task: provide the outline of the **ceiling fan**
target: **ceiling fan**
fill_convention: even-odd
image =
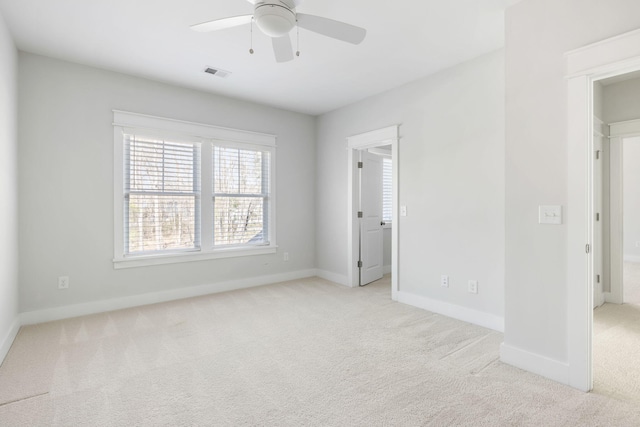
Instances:
[[[251,23],[254,21],[260,30],[271,38],[275,56],[277,62],[286,62],[294,59],[293,50],[290,37],[288,33],[296,26],[309,30],[328,37],[354,44],[359,44],[364,40],[366,33],[365,29],[355,26],[323,17],[295,12],[302,0],[246,0],[254,5],[254,13],[250,15],[243,15],[209,21],[191,26],[194,31],[205,32],[215,31]]]

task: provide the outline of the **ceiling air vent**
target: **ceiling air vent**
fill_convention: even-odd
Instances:
[[[217,76],[217,77],[224,78],[228,77],[231,73],[231,72],[220,69],[218,69],[209,67],[205,69],[205,73],[206,73]]]

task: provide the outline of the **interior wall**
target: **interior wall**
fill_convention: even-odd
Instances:
[[[385,270],[390,272],[391,267],[392,263],[392,228],[383,228],[383,266]]]
[[[264,276],[280,275],[314,268],[315,258],[315,121],[314,117],[209,94],[21,52],[19,56],[19,152],[20,312],[171,290]],[[277,135],[276,174],[277,204],[277,254],[223,259],[114,270],[112,262],[114,253],[113,196],[113,109]],[[70,276],[69,290],[57,290],[57,276]],[[283,252],[289,252],[290,261],[283,262]]]
[[[640,79],[638,78],[616,83],[605,85],[603,89],[603,104],[604,110],[602,119],[608,124],[630,120],[640,119]]]
[[[317,159],[318,163],[317,194],[318,199],[317,266],[321,270],[340,277],[347,276],[347,137],[400,123],[399,164],[399,204],[407,206],[408,216],[399,218],[399,287],[401,292],[459,306],[502,317],[504,288],[504,73],[503,51],[497,51],[393,90],[318,117]],[[467,293],[467,283],[471,278],[479,282],[479,294]],[[449,289],[439,286],[442,273],[450,276]]]
[[[17,52],[11,36],[1,14],[0,17],[0,355],[1,363],[17,329],[18,296],[17,285],[18,248],[17,231],[18,227],[17,200],[18,183],[17,178],[17,136],[16,132],[17,94]]]
[[[623,255],[625,261],[640,262],[640,137],[626,138],[623,141],[623,228]]]
[[[568,381],[568,338],[567,225],[552,226],[538,225],[538,205],[561,204],[566,212],[573,207],[567,205],[567,165],[570,160],[567,155],[567,81],[565,77],[565,52],[632,30],[640,28],[640,3],[635,0],[588,1],[580,0],[524,0],[507,9],[506,16],[506,277],[505,346],[514,351],[521,366],[562,381]]]
[[[603,86],[600,82],[596,81],[594,84],[594,116],[600,120],[604,121],[604,98],[603,100],[604,94],[604,90]]]

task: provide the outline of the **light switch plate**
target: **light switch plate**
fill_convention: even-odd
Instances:
[[[562,224],[562,206],[558,205],[540,205],[539,208],[539,224],[547,224],[558,225]]]
[[[404,217],[408,216],[407,215],[407,206],[405,205],[401,205],[400,208],[400,215]]]

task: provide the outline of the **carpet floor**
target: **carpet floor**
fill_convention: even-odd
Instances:
[[[640,425],[640,407],[626,400],[597,393],[583,393],[499,362],[498,350],[503,338],[500,333],[391,301],[388,279],[354,290],[319,279],[314,278],[23,327],[0,370],[0,426],[250,426],[257,425],[282,426],[628,426]]]
[[[624,277],[623,296],[624,304],[606,304],[594,310],[594,339],[593,343],[594,361],[594,392],[633,403],[640,407],[640,366],[638,362],[640,358],[640,263],[624,262]]]

